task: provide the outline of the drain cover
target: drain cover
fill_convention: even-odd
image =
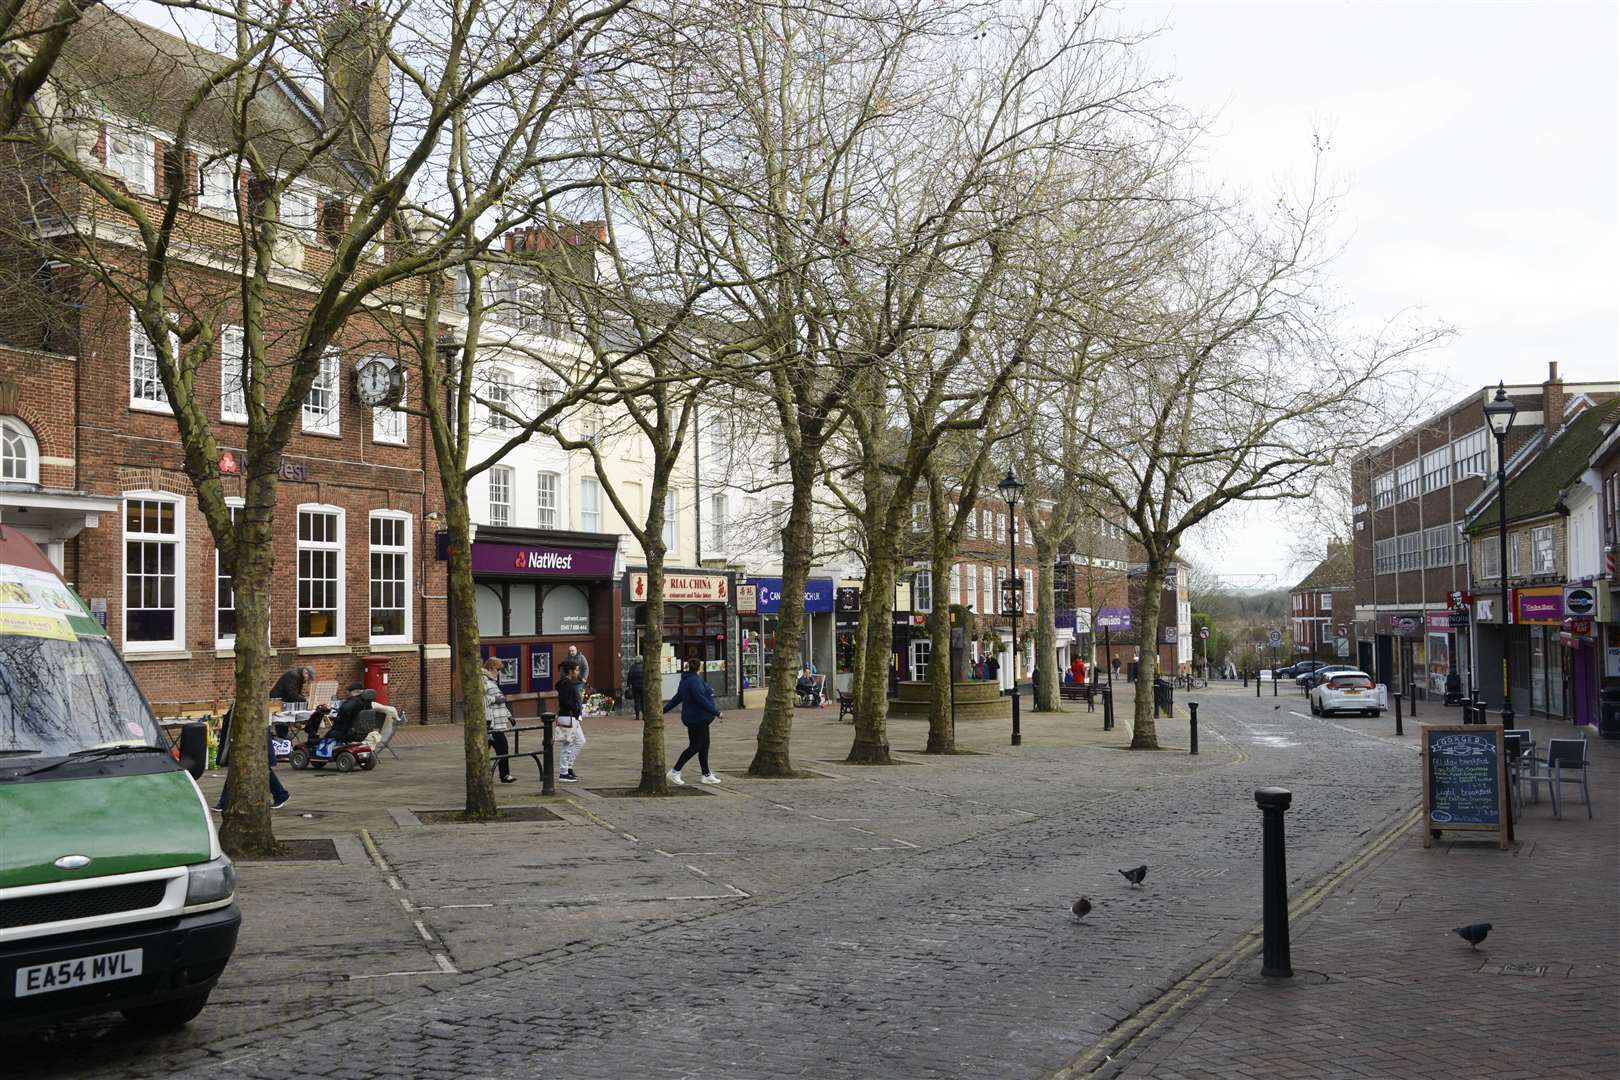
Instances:
[[[1500,974],[1505,975],[1537,977],[1543,976],[1547,970],[1547,965],[1543,965],[1524,962],[1503,964]]]

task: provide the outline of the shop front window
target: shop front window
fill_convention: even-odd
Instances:
[[[1540,627],[1533,627],[1529,629],[1530,651],[1530,686],[1531,708],[1533,712],[1545,712],[1547,708],[1547,657],[1548,651],[1545,636]]]
[[[1446,634],[1433,633],[1428,635],[1428,649],[1427,690],[1431,697],[1444,696],[1446,680],[1450,670],[1450,637]]]

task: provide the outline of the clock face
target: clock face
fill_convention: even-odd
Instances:
[[[376,406],[382,404],[390,397],[393,386],[392,374],[389,363],[378,359],[372,359],[365,362],[359,369],[356,376],[356,387],[358,395],[363,403],[369,406]]]

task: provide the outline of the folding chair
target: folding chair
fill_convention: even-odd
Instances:
[[[1534,778],[1533,783],[1547,783],[1551,792],[1555,817],[1562,817],[1560,791],[1562,785],[1580,783],[1589,818],[1594,817],[1588,784],[1589,763],[1587,739],[1549,739],[1547,757],[1539,763],[1545,767],[1547,775]],[[1575,773],[1579,776],[1567,776],[1566,773]]]

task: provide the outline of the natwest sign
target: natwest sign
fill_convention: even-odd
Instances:
[[[667,602],[686,602],[725,603],[729,597],[728,579],[723,575],[707,574],[674,573],[664,575],[664,588],[663,599]],[[630,597],[633,602],[646,602],[649,576],[646,572],[633,572],[628,575]]]
[[[475,574],[604,578],[614,574],[615,550],[611,548],[583,548],[554,545],[525,545],[495,542],[473,541],[471,557],[472,569]],[[436,555],[441,562],[449,557],[449,532],[441,530],[436,537]]]

